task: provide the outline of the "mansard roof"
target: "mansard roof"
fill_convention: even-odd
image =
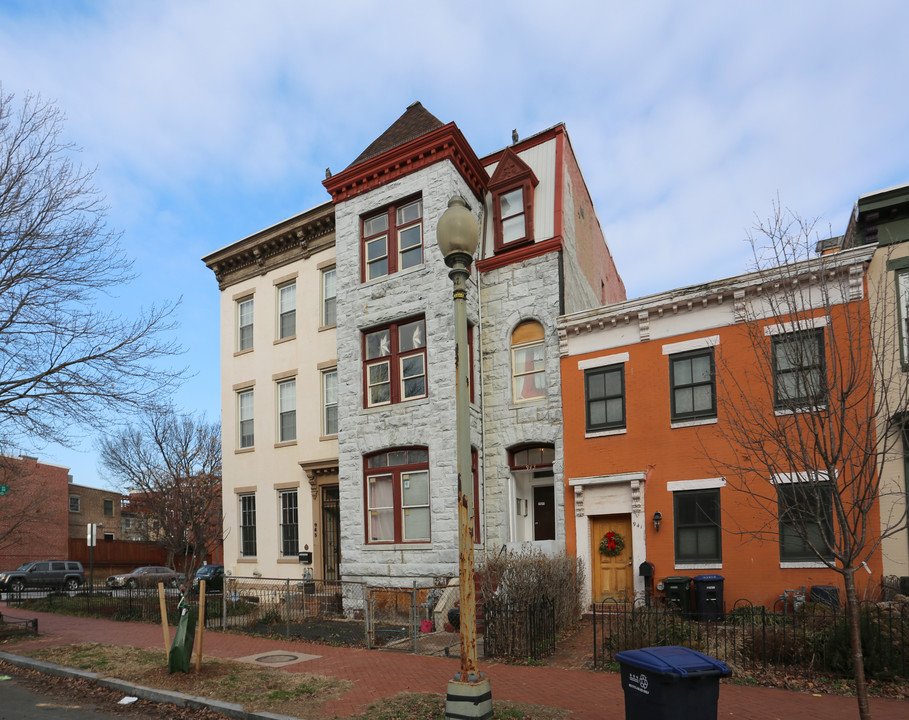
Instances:
[[[410,105],[402,115],[384,132],[363,151],[348,167],[348,169],[385,152],[438,129],[445,124],[425,109],[419,101]]]

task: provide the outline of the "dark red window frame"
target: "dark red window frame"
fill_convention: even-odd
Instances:
[[[422,199],[419,194],[405,199],[387,207],[361,216],[360,224],[361,236],[361,283],[389,276],[399,271],[398,263],[399,255],[398,237],[401,230],[419,226],[420,230],[421,265],[425,260],[425,235],[423,231],[423,216]],[[372,278],[368,277],[369,268],[368,248],[370,243],[385,235],[386,242],[386,252],[387,272]],[[420,219],[397,225],[397,211],[415,202],[421,202]],[[367,223],[384,215],[386,219],[386,228],[367,235]]]
[[[553,466],[555,449],[554,445],[546,443],[526,443],[519,446],[516,446],[508,450],[508,459],[509,467],[512,471],[550,468]],[[534,451],[530,456],[527,463],[517,464],[516,455],[526,451]],[[553,460],[548,462],[543,458],[543,450],[551,451],[553,456]],[[532,462],[536,459],[537,463]]]
[[[363,402],[364,408],[385,406],[428,397],[428,374],[426,344],[426,324],[423,315],[409,318],[393,323],[364,330],[362,334]],[[401,359],[422,355],[423,369],[424,391],[422,395],[406,398],[401,398]],[[369,370],[371,366],[381,364],[386,361],[389,366],[389,401],[370,404],[370,377]],[[400,352],[400,343],[399,328],[418,321],[423,321],[423,330],[422,347]],[[367,359],[367,339],[370,335],[387,330],[389,334],[389,354]]]
[[[431,523],[430,527],[430,538],[417,540],[403,540],[403,496],[401,475],[411,472],[427,471],[429,487],[428,495],[430,506],[432,498],[431,485],[432,480],[429,469],[428,446],[407,446],[389,448],[364,456],[363,460],[364,476],[364,541],[368,545],[410,544],[419,545],[431,542]],[[384,475],[392,475],[394,531],[392,540],[370,540],[370,525],[369,482],[370,478]],[[370,464],[383,456],[387,457],[400,452],[425,454],[426,461],[410,462],[407,456],[404,463],[397,465],[381,465],[370,467]]]
[[[494,252],[499,253],[532,244],[534,240],[533,214],[534,200],[534,189],[539,182],[530,167],[508,148],[503,155],[489,184],[489,190],[492,196],[494,240]],[[505,242],[503,232],[503,220],[508,219],[502,217],[501,203],[503,196],[519,189],[523,191],[522,199],[524,220],[524,236]],[[514,217],[519,213],[513,213],[507,217]]]

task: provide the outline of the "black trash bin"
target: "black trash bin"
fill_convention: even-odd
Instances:
[[[720,575],[712,575],[706,574],[695,576],[693,580],[696,616],[698,620],[707,621],[713,621],[722,620],[724,613],[724,602],[723,593],[724,577]]]
[[[687,576],[672,576],[663,578],[662,583],[667,605],[671,609],[678,611],[685,617],[689,616],[691,607],[691,578]]]
[[[620,662],[622,687],[625,692],[625,720],[716,720],[720,678],[731,674],[725,663],[693,650],[676,646],[666,646],[619,652],[615,657]]]
[[[839,609],[839,591],[836,586],[824,585],[815,585],[811,587],[809,598],[811,602],[826,605],[834,609]]]

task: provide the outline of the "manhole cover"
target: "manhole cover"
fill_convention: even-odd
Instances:
[[[294,662],[300,659],[299,656],[292,654],[271,654],[256,658],[255,662],[261,663],[272,664],[287,663]]]

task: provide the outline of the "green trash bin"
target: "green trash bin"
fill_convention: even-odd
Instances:
[[[177,630],[169,654],[168,661],[169,673],[179,671],[190,673],[192,651],[193,651],[197,609],[183,605],[178,623]]]
[[[666,646],[619,652],[616,657],[620,664],[622,687],[624,691],[626,720],[716,720],[720,678],[731,674],[725,663],[696,651],[677,646]]]

